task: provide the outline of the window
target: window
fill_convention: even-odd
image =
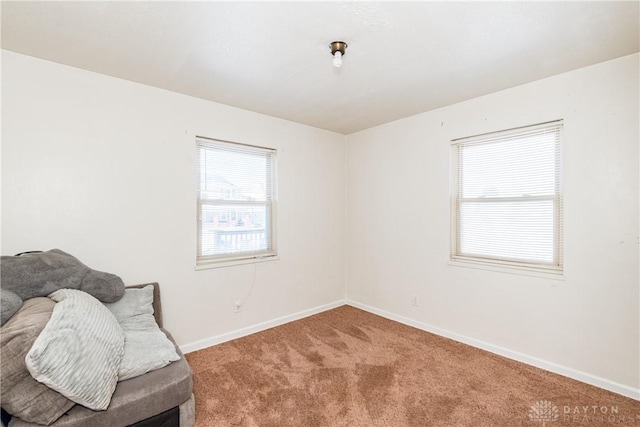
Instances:
[[[526,269],[556,273],[562,273],[562,195],[560,165],[562,120],[543,124],[465,138],[452,141],[453,182],[452,195],[452,260],[516,267]]]
[[[214,264],[223,261],[255,260],[259,258],[276,257],[275,234],[275,211],[276,195],[275,176],[276,150],[229,142],[197,137],[197,145],[199,162],[198,205],[198,234],[197,265]]]

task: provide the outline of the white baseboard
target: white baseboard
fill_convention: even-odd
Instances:
[[[351,300],[347,299],[346,304],[400,323],[460,342],[520,362],[580,381],[636,400],[640,400],[640,389],[635,388],[608,380],[597,376],[544,360],[479,340],[455,333],[405,317],[373,307]]]
[[[185,354],[219,344],[249,335],[313,315],[341,306],[346,304],[346,300],[339,300],[334,302],[288,315],[233,331],[179,346],[181,351]]]

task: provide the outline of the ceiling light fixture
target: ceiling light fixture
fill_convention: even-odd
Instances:
[[[333,57],[333,67],[340,68],[342,64],[342,57],[345,53],[347,46],[346,42],[340,41],[334,41],[329,45],[331,49],[331,53]]]

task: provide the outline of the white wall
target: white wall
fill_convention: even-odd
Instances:
[[[516,352],[636,390],[640,387],[639,272],[639,55],[636,54],[436,110],[347,136],[347,299],[437,329]],[[564,118],[564,180],[565,282],[449,265],[450,233],[449,172],[450,139]],[[418,296],[419,307],[411,306],[411,296]]]
[[[160,281],[165,325],[183,345],[344,299],[344,204],[344,136],[206,101],[5,51],[2,52],[2,254],[7,255],[29,250],[45,250],[57,247],[73,254],[92,268],[119,274],[127,284]],[[195,271],[196,241],[196,155],[194,134],[278,148],[279,177],[278,236],[280,261],[256,264],[256,284],[241,313],[233,314],[233,300],[244,298],[253,282],[254,265]]]
[[[638,55],[626,57],[373,128],[347,137],[253,113],[4,51],[2,55],[2,254],[57,247],[67,250],[94,268],[119,274],[129,284],[158,280],[162,285],[165,322],[180,344],[186,345],[343,299],[346,291],[352,301],[455,334],[535,357],[632,388],[640,387],[638,206],[639,158]],[[449,266],[449,142],[452,138],[564,118],[565,240],[565,282]],[[195,271],[195,134],[278,148],[279,152],[279,261],[256,264],[257,282],[241,314],[232,313],[233,301],[244,297],[252,285],[254,265]],[[411,306],[411,296],[418,296],[419,307]]]

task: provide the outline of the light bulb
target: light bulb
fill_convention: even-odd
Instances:
[[[333,62],[333,66],[337,68],[340,68],[342,64],[342,54],[339,50],[335,52]]]

